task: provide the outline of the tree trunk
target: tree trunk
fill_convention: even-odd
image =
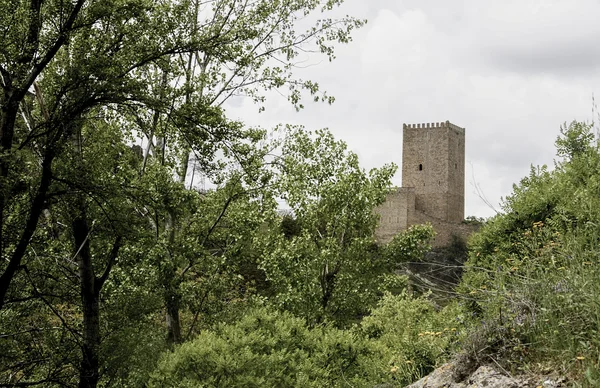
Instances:
[[[42,162],[42,174],[39,186],[30,209],[25,227],[11,256],[8,265],[5,270],[0,276],[0,310],[3,308],[5,299],[8,292],[9,286],[17,271],[25,254],[34,233],[37,228],[39,218],[43,211],[47,193],[52,179],[52,163],[54,158],[54,154],[52,150],[48,150]],[[0,193],[0,214],[3,217],[4,194]],[[0,229],[4,227],[4,220],[0,218]],[[0,251],[0,257],[2,257],[4,252]]]
[[[0,101],[0,154],[8,154],[12,146],[12,139],[14,131],[14,127],[19,105],[11,101],[11,95],[7,79],[2,84],[5,90],[3,97]],[[7,293],[9,284],[14,276],[16,270],[20,264],[20,257],[15,259],[11,259],[7,268],[1,275],[0,288],[0,309],[2,308],[6,293]],[[6,187],[0,187],[0,260],[4,258],[4,246],[3,242],[4,222],[5,217],[4,212],[7,202],[8,193],[10,188]],[[8,158],[4,157],[0,159],[0,179],[6,181],[9,170]]]
[[[95,275],[90,247],[91,232],[86,214],[86,207],[84,199],[80,197],[77,204],[77,212],[72,224],[80,281],[80,291],[82,300],[83,320],[83,329],[82,356],[80,370],[79,388],[95,388],[99,380],[99,354],[101,341],[100,330],[100,293],[116,261],[122,242],[122,236],[117,236],[101,277]]]
[[[176,268],[174,263],[170,263],[164,277],[166,317],[167,331],[167,342],[169,347],[181,343],[181,325],[179,313],[180,307],[180,277],[176,272]],[[171,247],[175,244],[175,219],[174,215],[169,213],[167,217],[166,228],[165,228],[168,233],[168,246]]]
[[[177,290],[173,290],[167,297],[166,304],[166,313],[167,335],[167,340],[169,347],[181,343],[182,339],[181,334],[181,326],[179,314],[180,304],[180,299]]]
[[[181,331],[181,325],[179,313],[180,307],[180,286],[181,278],[174,269],[171,274],[171,279],[167,279],[166,300],[165,299],[166,310],[167,340],[169,347],[182,342]],[[169,213],[167,217],[166,228],[165,228],[168,233],[168,245],[173,246],[175,239],[176,215]],[[189,163],[189,151],[187,147],[180,165],[179,178],[179,182],[185,186],[185,182]],[[190,54],[186,71],[186,82],[188,89],[186,96],[186,103],[190,102],[191,95],[189,90],[192,74],[193,56]],[[196,2],[196,13],[195,24],[197,19],[198,5]]]
[[[72,223],[75,245],[77,262],[79,267],[80,284],[83,312],[83,331],[82,358],[80,368],[80,375],[79,388],[96,388],[99,378],[99,360],[100,334],[99,289],[94,271],[90,252],[89,237],[90,232],[83,203],[81,199],[78,208],[79,212]]]
[[[321,310],[320,314],[317,319],[317,323],[321,323],[325,317],[327,313],[327,309],[332,298],[335,286],[337,275],[340,268],[338,263],[332,272],[331,270],[330,272],[328,263],[325,264],[322,270],[320,282],[321,282],[322,297],[321,298]]]

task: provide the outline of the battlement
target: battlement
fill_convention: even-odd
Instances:
[[[451,123],[448,120],[444,122],[425,123],[417,124],[403,124],[404,129],[415,129],[419,128],[428,129],[435,129],[450,128],[460,132],[464,133],[465,129]]]
[[[415,188],[413,187],[401,187],[395,186],[390,188],[389,193],[392,194],[415,192]]]

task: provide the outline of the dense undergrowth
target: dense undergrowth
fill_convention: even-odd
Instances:
[[[305,320],[264,306],[251,307],[238,322],[219,325],[202,333],[193,340],[164,355],[150,382],[150,387],[337,387],[371,387],[379,383],[401,387],[430,372],[446,358],[459,337],[456,318],[457,306],[447,307],[441,311],[436,311],[426,297],[413,298],[404,293],[399,295],[386,294],[370,315],[350,329],[342,330],[329,325],[308,326]]]
[[[564,128],[556,143],[558,158],[552,171],[545,167],[531,168],[531,173],[514,186],[514,193],[505,199],[502,213],[487,221],[486,225],[471,239],[469,257],[460,288],[462,304],[477,323],[463,346],[467,358],[481,362],[495,362],[510,370],[535,372],[553,370],[568,375],[577,385],[592,386],[600,385],[600,338],[598,334],[600,322],[600,272],[598,268],[600,233],[600,151],[591,131],[592,125],[575,122]]]

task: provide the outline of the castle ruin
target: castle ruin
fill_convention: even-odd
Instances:
[[[446,121],[441,123],[403,124],[402,187],[393,189],[388,195],[385,202],[375,210],[380,216],[380,222],[375,235],[379,242],[386,243],[399,232],[415,224],[431,223],[437,235],[433,243],[435,247],[448,246],[456,237],[464,239],[473,231],[473,227],[462,223],[464,216],[465,147],[465,129]]]

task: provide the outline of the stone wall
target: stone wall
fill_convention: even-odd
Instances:
[[[377,241],[384,243],[389,242],[399,231],[407,229],[409,225],[409,220],[414,218],[415,206],[415,192],[414,188],[394,188],[387,196],[385,202],[374,210],[380,217],[379,224],[375,234]]]
[[[412,225],[430,223],[433,227],[436,233],[436,235],[432,245],[435,248],[448,246],[452,244],[455,238],[457,238],[465,242],[471,234],[477,231],[479,227],[478,225],[450,222],[431,216],[419,211],[415,211],[413,217],[409,221],[408,226]]]
[[[461,222],[451,222],[427,214],[419,210],[415,210],[415,192],[413,188],[402,188],[394,188],[392,192],[388,194],[386,201],[380,206],[376,208],[375,212],[380,216],[379,224],[375,234],[376,240],[380,243],[387,243],[399,232],[405,230],[412,225],[430,223],[433,227],[436,233],[436,237],[432,243],[433,247],[442,247],[450,245],[456,237],[466,242],[468,237],[479,228],[478,226],[470,224],[465,224]]]

